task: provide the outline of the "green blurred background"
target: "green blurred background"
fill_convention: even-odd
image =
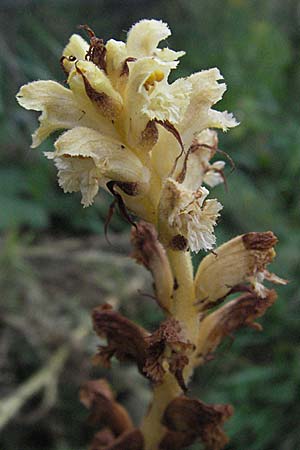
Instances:
[[[157,18],[168,22],[174,34],[168,39],[168,47],[187,51],[175,75],[184,76],[198,70],[218,66],[227,83],[228,91],[218,108],[232,110],[242,124],[220,138],[220,147],[232,156],[238,169],[228,177],[229,191],[220,186],[213,191],[225,206],[217,230],[218,244],[242,232],[273,230],[280,240],[273,269],[277,274],[290,280],[289,286],[280,289],[277,303],[262,320],[264,331],[259,333],[249,329],[238,332],[234,342],[227,342],[220,350],[216,359],[196,373],[191,392],[210,402],[231,402],[235,407],[235,414],[226,427],[231,438],[228,450],[300,450],[300,329],[299,325],[300,223],[300,3],[295,0],[173,0],[165,1],[147,0],[108,1],[84,0],[0,0],[0,17],[0,161],[0,287],[1,291],[0,318],[0,381],[1,385],[0,418],[1,431],[0,446],[1,450],[85,450],[93,430],[85,424],[86,412],[78,401],[78,388],[85,379],[97,376],[108,376],[113,383],[118,399],[127,406],[136,420],[145,410],[149,396],[146,384],[132,367],[114,365],[111,373],[91,368],[90,357],[95,351],[97,342],[90,329],[89,310],[104,300],[119,304],[124,313],[153,330],[161,316],[157,307],[139,291],[150,290],[148,278],[125,257],[129,252],[129,227],[118,217],[114,217],[111,228],[113,246],[108,246],[103,237],[103,223],[110,200],[101,193],[93,207],[83,210],[78,195],[64,195],[57,185],[55,169],[42,155],[42,150],[51,150],[52,137],[39,150],[30,150],[30,133],[37,127],[37,114],[18,108],[14,97],[20,85],[36,79],[65,80],[59,66],[61,50],[78,24],[88,23],[99,37],[126,40],[126,31],[140,18]]]

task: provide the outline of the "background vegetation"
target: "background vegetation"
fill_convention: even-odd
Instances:
[[[90,368],[90,358],[98,344],[91,331],[88,315],[91,308],[108,299],[119,304],[125,313],[147,326],[154,327],[160,317],[150,300],[141,296],[139,290],[148,289],[144,273],[120,255],[129,253],[128,228],[118,217],[113,220],[113,248],[103,242],[103,221],[110,201],[101,193],[94,207],[83,210],[77,195],[64,195],[57,186],[55,170],[43,157],[40,150],[29,150],[31,133],[36,127],[36,115],[17,107],[14,97],[20,85],[35,79],[55,79],[63,83],[64,76],[59,67],[61,50],[78,24],[87,23],[103,38],[125,39],[128,28],[140,18],[160,18],[168,22],[173,32],[167,44],[172,48],[186,51],[178,75],[183,76],[203,68],[219,67],[230,89],[219,108],[233,111],[241,122],[239,127],[222,137],[220,147],[234,158],[237,168],[228,178],[229,192],[218,186],[214,192],[224,205],[222,220],[218,228],[218,243],[241,232],[273,230],[280,239],[274,272],[290,280],[289,286],[279,290],[279,300],[262,321],[264,328],[262,334],[248,329],[239,333],[235,341],[224,346],[216,359],[196,374],[192,389],[205,401],[234,403],[236,412],[228,427],[231,440],[228,450],[296,450],[300,448],[299,405],[300,371],[299,283],[300,265],[300,187],[300,3],[296,0],[168,0],[163,2],[154,0],[72,0],[2,0],[0,6],[0,143],[0,223],[2,251],[0,257],[1,320],[0,363],[1,399],[8,399],[5,410],[20,393],[17,389],[43,368],[50,376],[42,378],[40,394],[28,394],[28,401],[16,409],[1,431],[0,446],[3,450],[78,450],[86,448],[91,431],[85,424],[86,413],[77,400],[78,387],[86,378],[105,374]],[[116,367],[109,376],[119,397],[137,418],[143,413],[147,402],[147,386],[131,367]],[[5,413],[3,400],[0,404],[0,425]],[[41,150],[49,150],[53,140],[49,140]]]

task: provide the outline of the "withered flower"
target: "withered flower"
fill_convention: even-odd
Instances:
[[[198,400],[181,396],[171,401],[165,411],[161,422],[166,426],[168,430],[159,445],[159,450],[178,450],[183,448],[200,439],[204,444],[206,450],[221,450],[227,443],[228,439],[222,428],[223,423],[230,418],[233,413],[233,408],[229,405],[208,405]]]
[[[96,433],[90,446],[90,450],[124,450],[125,448],[129,450],[143,450],[143,438],[141,432],[134,428],[131,420],[126,410],[119,403],[115,401],[111,390],[107,382],[102,379],[87,382],[81,387],[80,394],[80,400],[90,411],[89,422],[95,426],[102,427],[101,431]]]
[[[179,322],[173,318],[170,318],[163,322],[155,332],[146,338],[147,346],[147,355],[143,371],[151,379],[156,382],[161,382],[165,373],[168,371],[173,374],[182,390],[186,390],[185,382],[183,376],[183,369],[189,362],[189,356],[193,351],[195,349],[193,344],[187,340],[181,327]]]
[[[154,383],[161,383],[165,374],[168,371],[174,375],[182,390],[186,390],[183,374],[184,367],[189,363],[189,355],[195,350],[195,346],[186,339],[179,323],[173,318],[168,319],[161,323],[158,329],[151,334],[124,317],[120,313],[113,311],[109,305],[104,305],[95,309],[93,313],[94,328],[99,337],[105,337],[107,340],[107,346],[100,346],[97,354],[93,361],[104,366],[109,366],[110,359],[114,356],[121,361],[132,361],[136,362],[139,371]]]

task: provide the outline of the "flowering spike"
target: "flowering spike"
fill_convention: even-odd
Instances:
[[[95,381],[83,386],[81,400],[91,411],[91,417],[100,429],[93,439],[90,450],[178,450],[201,439],[207,450],[221,450],[228,440],[221,427],[233,412],[229,405],[207,405],[199,401],[182,396],[195,367],[209,360],[223,338],[244,325],[262,329],[255,321],[275,302],[276,293],[263,285],[263,281],[281,284],[287,283],[267,270],[267,265],[274,259],[277,239],[272,233],[249,233],[237,237],[215,249],[215,230],[222,206],[217,199],[209,197],[209,189],[226,181],[224,174],[225,162],[213,160],[217,153],[228,156],[218,148],[217,129],[226,130],[239,124],[231,113],[214,110],[214,105],[220,101],[227,88],[217,67],[201,71],[170,83],[169,76],[185,53],[157,46],[172,33],[163,21],[146,19],[135,24],[128,33],[126,43],[112,39],[105,43],[86,25],[79,26],[88,34],[89,43],[77,34],[72,35],[63,51],[60,63],[67,78],[68,89],[53,81],[36,81],[21,87],[16,99],[22,107],[41,112],[39,127],[32,136],[32,148],[38,147],[52,132],[66,130],[56,139],[54,152],[46,152],[45,156],[54,163],[58,171],[58,183],[65,192],[81,191],[83,207],[91,206],[100,189],[105,189],[114,197],[105,225],[105,234],[115,206],[119,207],[122,217],[132,225],[133,257],[151,272],[154,281],[155,297],[167,318],[151,333],[105,305],[94,309],[92,316],[95,333],[108,342],[100,347],[94,361],[108,368],[112,358],[135,362],[140,373],[152,383],[153,400],[140,429],[134,428],[128,414],[115,400],[107,385],[102,381]],[[195,277],[190,252],[211,251],[201,262]],[[237,292],[244,294],[215,310],[228,295]]]

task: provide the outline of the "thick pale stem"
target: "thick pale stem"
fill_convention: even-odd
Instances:
[[[189,342],[196,343],[198,334],[198,316],[195,305],[195,296],[193,278],[193,268],[190,253],[169,250],[168,255],[174,278],[174,294],[173,303],[171,309],[171,316],[180,322]],[[163,437],[165,429],[161,423],[161,420],[165,409],[171,400],[178,396],[182,392],[173,375],[168,373],[161,384],[154,388],[152,402],[148,413],[142,426],[142,430],[145,441],[145,450],[158,450],[159,443]],[[190,358],[190,364],[185,368],[184,375],[186,383],[193,372],[193,358]]]
[[[178,251],[168,250],[167,253],[174,278],[174,285],[173,304],[171,308],[171,313],[174,318],[180,322],[187,338],[193,343],[195,343],[198,332],[198,316],[195,301],[194,279],[192,262],[190,253]]]

